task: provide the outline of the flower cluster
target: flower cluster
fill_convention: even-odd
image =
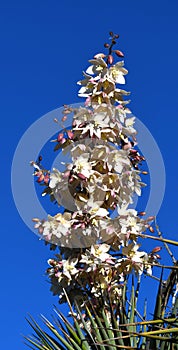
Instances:
[[[35,227],[45,241],[58,246],[60,254],[57,254],[55,259],[50,259],[47,272],[51,281],[53,293],[59,295],[62,303],[65,299],[63,289],[65,289],[71,301],[77,298],[82,298],[89,295],[95,303],[97,298],[109,295],[113,303],[122,295],[123,283],[130,273],[142,274],[143,272],[151,274],[152,266],[159,256],[152,253],[148,253],[139,250],[138,237],[149,228],[153,217],[144,219],[133,209],[128,207],[133,201],[134,195],[141,196],[141,188],[145,185],[142,181],[141,174],[147,174],[139,169],[144,158],[136,148],[136,131],[134,127],[135,119],[126,105],[130,102],[124,98],[130,93],[116,86],[125,84],[125,75],[129,72],[124,67],[123,60],[113,64],[113,56],[101,53],[96,55],[89,61],[90,65],[84,73],[84,79],[77,82],[81,87],[78,95],[86,98],[85,107],[75,108],[64,106],[64,114],[62,122],[66,120],[68,114],[72,113],[73,118],[71,130],[64,129],[57,135],[55,150],[70,152],[71,162],[65,164],[65,170],[61,172],[55,168],[51,173],[44,170],[40,163],[32,162],[39,182],[44,181],[45,188],[42,195],[49,194],[58,204],[60,211],[54,216],[48,216],[47,220],[34,219]],[[115,50],[117,56],[124,56],[119,50]]]
[[[67,293],[72,303],[76,300],[84,302],[84,301],[89,295],[92,299],[92,301],[97,307],[99,303],[99,298],[105,298],[109,295],[114,307],[122,296],[122,291],[125,279],[132,271],[140,275],[144,272],[151,275],[151,265],[158,257],[158,255],[154,256],[153,252],[147,253],[138,249],[141,246],[132,241],[131,243],[121,249],[120,255],[119,253],[111,249],[111,245],[104,243],[96,245],[92,245],[90,248],[83,250],[76,249],[69,252],[69,250],[63,250],[63,254],[56,254],[56,258],[48,261],[50,267],[48,268],[47,272],[51,280],[51,290],[54,295],[59,295],[61,303],[65,301],[64,288]]]

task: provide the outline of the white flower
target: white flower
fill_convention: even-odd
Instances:
[[[85,79],[81,80],[76,83],[79,85],[83,85],[83,86],[87,85],[90,81],[91,79],[91,75],[87,74],[83,71],[84,72],[82,72]]]
[[[61,173],[56,169],[54,168],[52,173],[50,175],[50,180],[49,187],[53,190],[53,194],[55,198],[59,205],[63,205],[62,206],[71,210],[76,210],[76,207],[74,199],[71,194],[69,190],[68,183],[68,177],[64,174],[66,173]]]
[[[61,181],[62,180],[62,176],[60,172],[57,170],[59,169],[53,168],[53,172],[50,174],[50,178],[49,187],[53,189],[58,186],[58,185]]]
[[[132,118],[126,118],[125,122],[125,126],[128,127],[134,126],[133,125],[135,121],[135,117],[130,117]]]
[[[105,244],[101,244],[99,245],[91,246],[91,254],[98,259],[99,259],[104,262],[105,261],[110,258],[111,258],[110,254],[106,253],[109,251],[110,247],[109,245]]]
[[[96,217],[102,217],[102,218],[107,216],[109,213],[106,209],[100,207],[100,209],[96,204],[96,206],[92,208],[89,212],[91,214],[91,218]]]
[[[138,251],[138,250],[140,246],[139,244],[136,244],[132,242],[133,243],[130,243],[127,247],[123,247],[122,252],[122,254],[126,256],[131,258],[133,262],[144,262],[142,261],[144,260],[140,259],[144,257],[146,253],[142,251]]]
[[[75,173],[79,173],[83,174],[88,179],[92,172],[92,166],[88,160],[89,159],[89,155],[88,153],[84,153],[76,159],[75,160],[73,164],[73,169]]]
[[[102,72],[104,68],[107,68],[107,65],[105,61],[100,57],[101,58],[93,59],[89,60],[89,61],[92,65],[88,67],[88,69],[86,71],[87,74],[91,74],[91,75],[95,74],[98,75],[98,73]]]
[[[127,151],[121,150],[115,150],[109,153],[108,160],[109,166],[112,166],[112,167],[117,173],[121,173],[123,170],[124,167],[126,171],[127,170],[130,170],[131,166],[130,160],[129,160]],[[109,167],[109,170],[111,170],[110,167]]]
[[[113,66],[109,68],[109,75],[111,79],[113,79],[114,82],[120,84],[125,84],[125,80],[124,75],[126,75],[128,73],[127,69],[123,68],[124,62],[125,61],[121,61],[117,63]]]
[[[73,259],[64,260],[62,261],[63,271],[62,273],[70,280],[68,281],[72,280],[72,276],[77,274],[78,273],[78,269],[74,266],[77,264],[78,260],[78,259],[71,258]]]
[[[134,243],[130,243],[128,246],[123,248],[122,250],[122,254],[126,256],[127,258],[123,260],[123,264],[121,261],[121,265],[126,268],[127,272],[129,273],[132,269],[133,268],[136,272],[137,273],[141,274],[143,272],[145,259],[147,260],[147,253],[143,251],[138,251],[140,245]]]

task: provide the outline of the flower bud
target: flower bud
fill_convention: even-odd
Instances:
[[[113,36],[114,34],[111,30],[109,33],[110,36]]]
[[[64,172],[63,175],[64,178],[68,178],[69,177],[71,172],[69,171],[71,170],[68,170]]]
[[[113,62],[113,56],[112,55],[108,55],[107,62],[108,63],[111,65]]]
[[[152,233],[154,233],[154,230],[152,226],[149,226],[149,231]]]
[[[124,144],[122,148],[122,149],[127,150],[131,148],[132,146],[131,142],[127,142],[129,143]]]
[[[114,51],[117,56],[120,57],[124,57],[124,56],[123,52],[119,50],[116,50]]]
[[[47,173],[44,177],[44,182],[46,185],[49,181],[49,175]]]
[[[79,173],[77,174],[80,179],[85,180],[86,180],[86,176],[81,173]]]
[[[53,267],[57,265],[56,261],[52,259],[49,259],[48,262],[49,265],[53,266]]]
[[[142,171],[141,173],[145,175],[149,174],[148,173],[147,171]]]
[[[134,149],[130,150],[130,153],[134,154],[135,152],[135,155],[138,151]]]
[[[162,248],[163,247],[158,246],[154,248],[153,247],[152,253],[156,253],[160,251]]]
[[[43,181],[44,177],[44,175],[42,174],[38,177],[37,182],[39,183]]]
[[[155,220],[155,216],[149,216],[147,219],[147,221],[151,221]]]
[[[74,181],[74,177],[72,175],[70,179],[69,178],[69,183],[72,183]]]
[[[73,131],[72,133],[70,130],[68,131],[67,132],[68,137],[70,140],[73,139],[74,133],[73,135]]]
[[[57,139],[58,142],[62,142],[61,141],[63,137],[63,133],[59,133]]]
[[[66,138],[63,137],[60,143],[63,144],[66,142]]]
[[[109,48],[109,44],[107,43],[105,43],[104,46],[105,48]]]
[[[61,120],[63,121],[61,122],[65,122],[67,120],[67,116],[65,115],[64,115]]]
[[[161,256],[159,254],[155,254],[155,256],[157,259],[161,259]]]
[[[96,59],[101,58],[105,58],[107,56],[103,53],[99,53],[95,55],[94,58]]]
[[[72,110],[71,108],[67,108],[69,109],[65,109],[63,113],[64,114],[70,114]]]
[[[38,233],[41,234],[43,234],[44,228],[43,227],[39,227],[38,229]]]
[[[146,212],[144,211],[138,213],[139,216],[143,216],[146,215]]]

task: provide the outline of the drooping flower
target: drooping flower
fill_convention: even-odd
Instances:
[[[128,73],[127,69],[126,69],[122,66],[124,66],[124,61],[119,61],[121,62],[117,62],[116,64],[109,68],[109,73],[108,71],[110,78],[115,82],[113,83],[121,84],[125,84],[125,80],[124,75],[126,75]]]
[[[132,269],[134,269],[136,273],[142,274],[140,273],[142,273],[144,269],[144,264],[146,256],[147,258],[147,253],[143,251],[138,251],[140,245],[133,242],[126,247],[123,247],[122,252],[122,254],[126,256],[126,258],[125,259],[121,261],[121,270],[123,267],[123,271],[126,273],[130,273]]]

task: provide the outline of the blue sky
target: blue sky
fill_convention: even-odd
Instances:
[[[50,255],[43,243],[27,228],[18,213],[12,197],[10,180],[13,155],[20,139],[29,126],[46,113],[67,103],[79,102],[76,83],[82,76],[82,70],[87,67],[87,60],[103,49],[103,44],[107,39],[110,30],[120,34],[119,47],[125,54],[125,64],[129,71],[126,88],[132,92],[130,107],[135,115],[146,125],[156,141],[162,154],[166,171],[166,188],[164,200],[158,215],[158,221],[161,229],[166,237],[177,240],[178,151],[177,143],[178,71],[178,6],[176,0],[162,1],[120,0],[106,1],[61,1],[12,1],[0,2],[0,39],[1,47],[0,62],[1,78],[0,82],[1,110],[1,165],[2,169],[1,196],[1,286],[0,290],[1,328],[2,332],[1,341],[2,348],[7,349],[13,348],[20,350],[25,349],[21,336],[30,332],[24,317],[29,313],[35,317],[41,313],[49,316],[52,312],[52,307],[58,301],[50,293],[44,272],[47,266],[46,262]],[[22,193],[23,206],[28,204],[26,193]],[[19,164],[19,176],[21,176],[21,170]]]

